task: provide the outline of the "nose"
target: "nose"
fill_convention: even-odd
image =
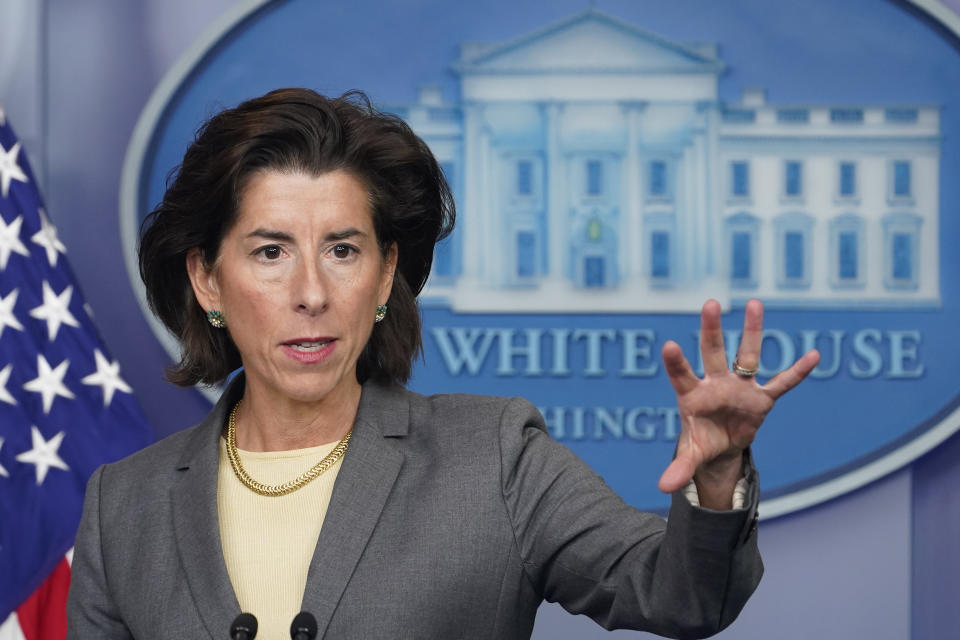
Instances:
[[[292,284],[293,300],[296,310],[311,315],[322,313],[327,307],[329,299],[330,284],[327,277],[323,272],[316,260],[307,259],[302,261],[300,267],[294,275]]]

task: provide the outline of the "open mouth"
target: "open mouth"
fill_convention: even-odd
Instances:
[[[291,342],[285,343],[285,346],[306,353],[317,351],[321,349],[332,342],[332,339],[322,339],[324,340],[301,341]]]
[[[309,365],[319,364],[329,358],[336,348],[336,338],[296,338],[284,343],[281,345],[285,353],[294,360],[302,364]]]

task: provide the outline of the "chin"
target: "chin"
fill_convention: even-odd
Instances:
[[[339,389],[349,386],[349,382],[342,379],[334,381],[327,376],[315,376],[306,376],[281,387],[283,393],[288,397],[299,402],[309,403],[320,402]],[[356,381],[355,375],[351,380]]]

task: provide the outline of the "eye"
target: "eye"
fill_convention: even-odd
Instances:
[[[332,249],[333,256],[339,259],[346,259],[350,257],[356,251],[354,247],[344,244],[336,244]]]
[[[276,245],[268,245],[258,249],[256,252],[261,256],[268,261],[273,261],[282,257],[282,249]]]

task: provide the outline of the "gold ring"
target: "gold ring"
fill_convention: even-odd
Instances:
[[[759,370],[759,366],[750,369],[742,367],[739,363],[738,357],[733,363],[732,370],[739,376],[746,378],[751,378],[757,375]]]

